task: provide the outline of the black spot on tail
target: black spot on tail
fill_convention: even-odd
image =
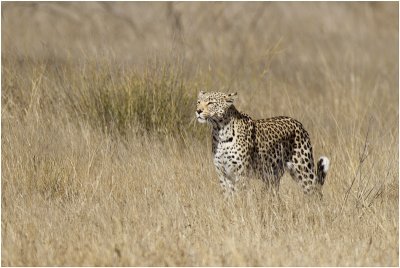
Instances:
[[[325,172],[324,171],[323,159],[322,158],[318,161],[317,166],[317,172],[318,182],[322,185],[324,184],[327,173]]]

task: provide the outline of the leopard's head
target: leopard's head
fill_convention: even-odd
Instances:
[[[218,121],[222,119],[225,115],[228,109],[232,106],[235,99],[236,99],[237,93],[228,93],[230,94],[219,92],[206,92],[200,91],[198,97],[196,113],[196,118],[200,123],[204,123],[212,121]]]

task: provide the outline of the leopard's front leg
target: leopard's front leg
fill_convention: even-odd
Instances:
[[[219,176],[219,182],[223,190],[225,197],[228,197],[233,195],[236,191],[235,180],[224,172],[220,170],[217,167],[218,178]]]

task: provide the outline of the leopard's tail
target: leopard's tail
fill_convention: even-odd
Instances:
[[[324,184],[327,174],[329,167],[330,162],[328,158],[325,156],[321,156],[317,163],[316,173],[318,181],[319,184],[322,185]]]

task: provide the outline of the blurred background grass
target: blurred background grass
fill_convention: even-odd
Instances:
[[[12,72],[21,76],[8,77],[12,84],[25,83],[21,71],[34,76],[51,76],[48,82],[58,84],[52,85],[53,91],[46,91],[47,95],[67,93],[73,113],[78,113],[104,127],[110,123],[123,133],[127,125],[134,120],[141,122],[144,128],[163,132],[188,125],[193,107],[189,105],[196,97],[196,90],[203,89],[238,91],[242,108],[257,117],[262,117],[289,113],[299,115],[301,120],[304,109],[317,109],[316,114],[329,110],[340,122],[348,104],[353,108],[367,106],[380,107],[389,105],[388,109],[397,110],[398,84],[398,47],[396,18],[398,14],[395,4],[375,3],[277,3],[267,2],[246,4],[242,3],[177,3],[173,2],[139,3],[37,3],[2,3],[2,44],[3,72]],[[285,99],[295,95],[301,105],[288,106],[285,101],[273,101],[278,98]],[[324,105],[310,105],[310,96],[318,98]],[[377,119],[383,117],[379,109],[369,114]],[[339,95],[338,91],[347,93],[345,102]],[[162,105],[170,100],[174,100],[173,105]],[[171,120],[164,127],[159,124]],[[19,100],[26,104],[20,95]],[[8,93],[6,86],[3,94]],[[27,95],[25,89],[21,95]]]

